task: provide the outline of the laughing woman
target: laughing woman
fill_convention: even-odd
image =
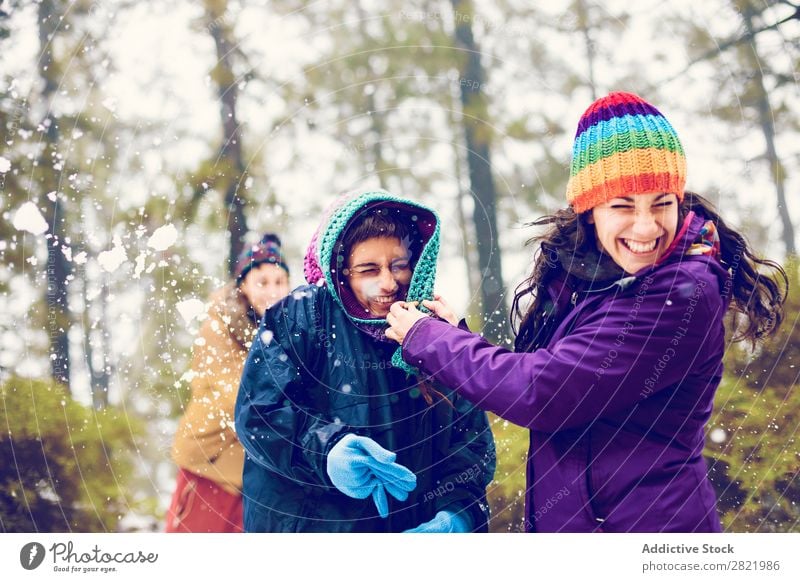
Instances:
[[[246,451],[243,480],[245,530],[264,532],[447,532],[486,531],[489,514],[484,492],[494,473],[494,444],[485,413],[451,392],[417,380],[416,372],[402,362],[397,345],[384,335],[389,307],[398,300],[418,300],[431,297],[439,244],[439,219],[427,207],[378,191],[350,195],[333,206],[313,240],[305,262],[307,284],[268,311],[246,362],[236,406],[236,431]]]
[[[550,227],[541,237],[532,274],[516,293],[513,311],[522,318],[513,353],[440,319],[454,320],[444,300],[422,303],[441,317],[427,317],[411,304],[400,302],[391,307],[389,336],[402,343],[403,358],[435,381],[511,422],[530,428],[525,523],[528,532],[715,532],[721,529],[703,455],[704,431],[722,375],[725,345],[724,314],[730,309],[744,317],[744,324],[734,326],[738,339],[758,340],[774,332],[781,321],[788,282],[781,266],[755,257],[740,234],[728,227],[706,200],[684,190],[686,166],[683,150],[674,128],[657,109],[633,94],[614,93],[592,103],[579,122],[567,192],[568,208],[534,223]],[[758,273],[758,268],[771,269],[773,277]]]

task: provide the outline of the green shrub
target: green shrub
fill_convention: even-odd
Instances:
[[[787,532],[800,530],[800,433],[800,393],[797,389],[800,360],[800,295],[796,264],[790,263],[787,268],[791,287],[785,307],[785,319],[777,334],[762,344],[753,352],[740,344],[731,346],[726,354],[726,373],[715,400],[715,413],[710,422],[706,452],[710,459],[709,473],[717,491],[718,503],[724,526],[729,531]]]
[[[131,450],[136,426],[128,417],[113,409],[97,411],[72,401],[60,385],[37,380],[13,378],[0,387],[0,532],[93,532],[114,531],[118,520],[130,509],[125,494],[131,470]]]
[[[491,511],[491,520],[489,526],[490,532],[524,532],[524,511],[526,480],[526,461],[529,444],[529,431],[490,414],[490,423],[495,439],[497,454],[497,464],[495,478],[488,488],[487,493]]]

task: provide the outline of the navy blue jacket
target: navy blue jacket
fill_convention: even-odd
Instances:
[[[235,411],[236,433],[246,452],[243,481],[245,531],[265,532],[401,532],[431,519],[440,509],[466,510],[476,531],[487,530],[488,508],[484,490],[493,477],[495,465],[494,443],[485,413],[451,391],[441,388],[451,403],[441,400],[429,407],[420,395],[416,378],[392,366],[391,357],[397,345],[379,341],[357,328],[325,287],[312,285],[298,288],[291,295],[267,311],[245,365]],[[339,438],[350,432],[370,437],[399,456],[397,461],[417,474],[417,486],[404,503],[390,498],[390,516],[380,519],[371,498],[360,500],[345,496],[332,485],[326,473],[326,454]]]

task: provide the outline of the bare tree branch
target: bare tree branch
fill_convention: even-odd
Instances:
[[[800,20],[800,7],[789,2],[785,2],[794,8],[794,12],[790,15],[776,22],[751,31],[747,31],[745,34],[727,40],[719,44],[713,49],[694,59],[689,62],[684,69],[668,78],[659,82],[657,85],[671,82],[679,78],[685,74],[696,64],[712,59],[727,50],[743,43],[750,42],[759,34],[770,30],[774,30],[778,28],[782,25],[792,20]]]

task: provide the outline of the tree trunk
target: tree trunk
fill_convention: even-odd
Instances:
[[[110,327],[108,324],[107,306],[109,305],[109,290],[107,285],[104,285],[101,290],[101,298],[97,324],[98,329],[97,333],[100,337],[102,360],[100,368],[93,368],[92,373],[92,389],[94,405],[98,408],[106,408],[109,404],[109,395],[110,379],[113,372],[113,367],[111,361],[111,348]]]
[[[62,196],[58,192],[61,171],[54,168],[57,159],[59,134],[58,121],[53,112],[52,102],[59,86],[58,69],[53,56],[53,40],[60,23],[60,16],[53,0],[42,0],[38,9],[38,32],[40,44],[40,57],[38,61],[38,72],[43,83],[42,100],[47,108],[47,113],[41,124],[45,127],[43,156],[38,160],[38,170],[42,173],[37,176],[35,168],[31,180],[38,182],[40,195],[45,208],[44,218],[48,224],[48,230],[46,235],[47,253],[46,280],[47,330],[49,339],[51,374],[55,380],[70,388],[70,355],[68,335],[71,323],[68,307],[68,277],[72,269],[62,250],[66,240],[67,224]]]
[[[218,164],[221,168],[218,178],[225,191],[225,205],[228,212],[227,227],[230,238],[228,266],[230,275],[232,275],[238,258],[243,250],[245,236],[248,230],[244,211],[245,201],[238,195],[239,185],[243,182],[245,167],[242,155],[240,126],[237,119],[236,108],[238,90],[231,60],[234,44],[230,41],[228,28],[224,18],[228,3],[224,1],[206,0],[205,4],[208,22],[207,29],[215,42],[217,62],[211,76],[217,85],[223,134],[223,138],[218,157]]]
[[[371,131],[373,135],[374,142],[372,146],[372,155],[374,168],[374,172],[378,177],[380,188],[387,189],[386,172],[384,173],[385,165],[383,158],[382,144],[384,131],[383,113],[378,111],[376,107],[375,92],[368,95],[367,100],[371,122]],[[377,91],[377,84],[374,90]]]
[[[756,107],[758,111],[760,125],[766,142],[766,157],[770,165],[771,174],[775,185],[778,205],[777,206],[783,229],[782,237],[788,257],[797,256],[793,228],[786,201],[785,188],[785,177],[782,165],[777,153],[775,141],[775,126],[768,94],[765,85],[756,43],[751,11],[746,9],[741,12],[747,33],[752,39],[750,43],[751,50],[748,54],[748,59],[751,63],[757,95]]]
[[[471,0],[451,0],[455,14],[455,45],[462,53],[459,82],[467,150],[467,159],[472,193],[476,200],[473,216],[475,226],[481,284],[482,313],[485,321],[483,333],[490,340],[499,342],[509,337],[508,315],[505,303],[499,239],[496,217],[496,207],[497,195],[492,173],[490,146],[491,142],[491,127],[488,120],[487,99],[483,91],[486,75],[480,60],[480,53],[474,38],[471,24],[474,10]]]
[[[375,96],[377,92],[380,76],[375,74],[370,66],[370,72],[373,77],[373,91],[367,95],[367,107],[371,122],[371,131],[374,141],[371,149],[373,170],[377,177],[381,188],[387,189],[387,181],[385,172],[386,166],[383,157],[383,140],[385,129],[384,113],[378,110]],[[365,24],[368,17],[361,4],[361,0],[356,0],[355,5],[358,16],[358,27],[365,46],[373,41],[366,29]]]
[[[466,189],[462,181],[463,172],[462,161],[462,153],[454,138],[452,141],[454,162],[454,171],[457,181],[456,211],[461,234],[468,285],[470,290],[478,289],[480,285],[480,279],[475,267],[476,262],[473,251],[474,247],[472,242],[475,238],[470,231],[464,206],[466,199]],[[452,92],[448,92],[448,116],[450,127],[455,128],[457,125],[454,115],[457,97]],[[474,313],[473,309],[468,309],[468,313]]]
[[[88,301],[89,284],[87,271],[85,267],[77,267],[77,279],[82,282],[82,287],[84,298],[84,306],[81,321],[81,326],[83,334],[84,357],[90,381],[90,385],[93,407],[98,410],[106,408],[108,404],[109,370],[108,366],[109,358],[108,347],[109,345],[105,315],[108,298],[108,285],[102,285],[100,305],[94,309],[92,304]],[[98,368],[95,364],[95,351],[98,346],[102,356],[102,365]],[[93,311],[99,311],[100,315],[96,317]],[[97,326],[93,325],[93,321],[97,321]]]

